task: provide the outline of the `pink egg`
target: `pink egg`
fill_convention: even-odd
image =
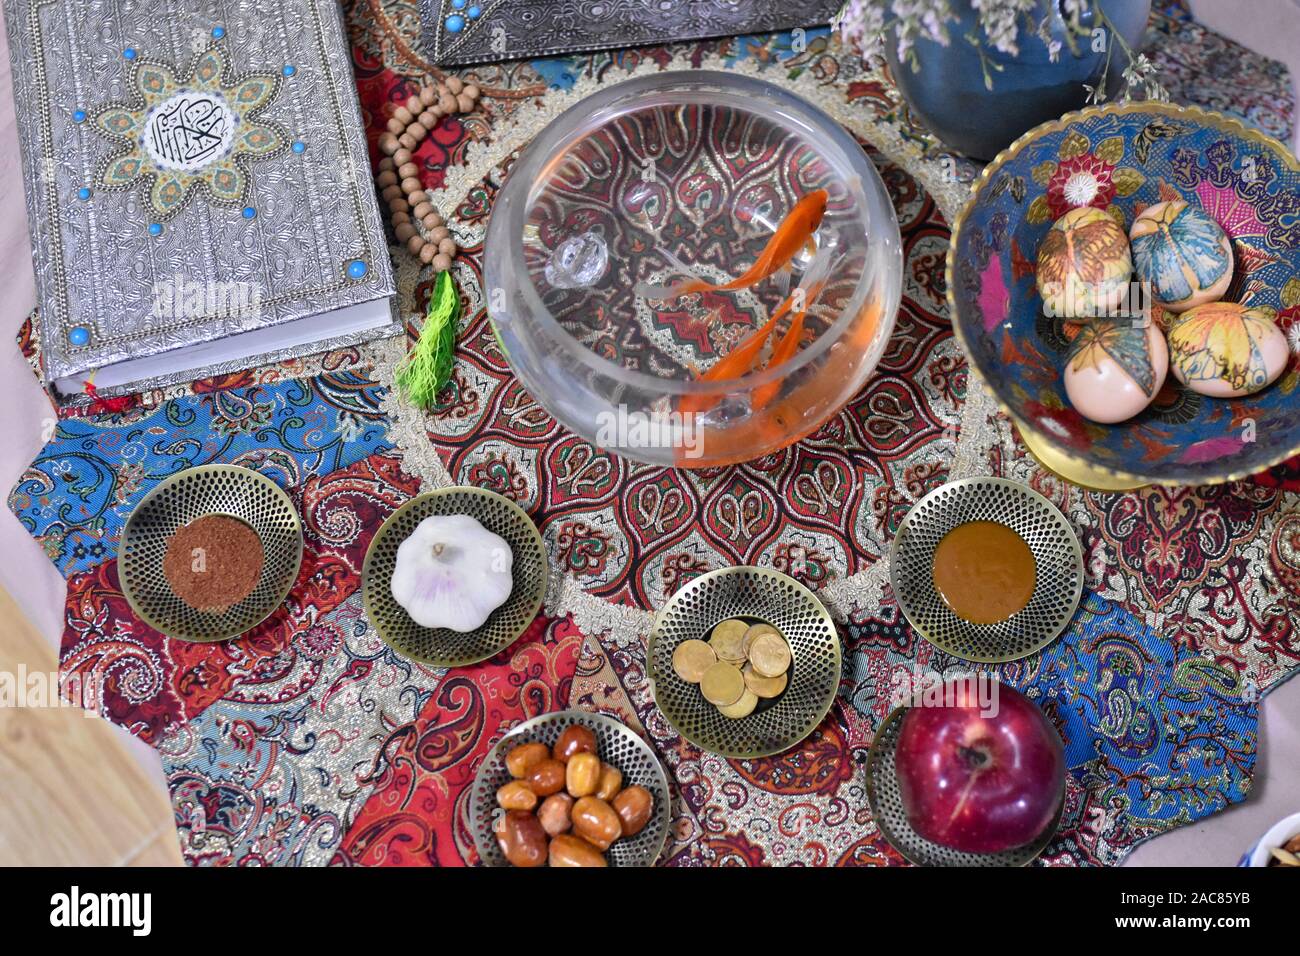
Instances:
[[[1165,338],[1154,322],[1148,322],[1144,329],[1130,322],[1100,319],[1087,322],[1073,342],[1065,363],[1064,384],[1069,401],[1082,416],[1096,422],[1110,424],[1124,421],[1138,414],[1152,401],[1163,385],[1169,366],[1169,356]]]

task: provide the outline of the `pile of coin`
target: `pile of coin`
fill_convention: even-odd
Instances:
[[[792,658],[790,647],[778,629],[767,623],[751,624],[741,619],[733,618],[722,621],[713,628],[708,641],[693,639],[682,642],[673,652],[673,669],[684,682],[699,684],[702,695],[728,718],[739,719],[752,714],[760,698],[775,698],[785,690]]]

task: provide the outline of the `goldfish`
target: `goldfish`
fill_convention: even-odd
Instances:
[[[795,316],[785,334],[774,348],[769,364],[769,368],[776,368],[790,359],[798,348],[802,337],[804,316],[807,312],[800,312]],[[755,388],[752,398],[752,409],[756,412],[762,409],[780,389],[781,381],[777,380]]]
[[[701,382],[724,381],[739,378],[755,364],[767,339],[782,316],[788,312],[793,302],[793,293],[781,303],[764,325],[749,336],[730,352],[696,379]],[[719,396],[687,394],[679,400],[679,409],[685,415],[707,410],[717,405],[721,400]]]
[[[814,431],[843,400],[843,381],[854,374],[857,367],[877,339],[884,317],[880,302],[872,301],[865,304],[859,316],[842,340],[843,348],[829,350],[816,374],[802,377],[796,387],[775,398],[760,412],[724,425],[707,425],[696,433],[694,452],[680,451],[675,455],[675,465],[680,468],[699,468],[698,452],[702,441],[707,450],[711,467],[753,460],[756,456],[789,446]]]
[[[799,251],[805,248],[817,249],[813,237],[820,225],[828,203],[828,191],[819,188],[801,198],[777,228],[752,266],[737,278],[725,283],[715,284],[696,278],[688,279],[668,286],[639,283],[634,290],[640,297],[656,300],[673,301],[687,294],[705,292],[734,291],[750,287],[785,268]],[[689,272],[686,268],[666,250],[660,251],[678,271]]]
[[[798,304],[799,308],[791,320],[790,327],[775,348],[768,367],[774,367],[788,359],[797,350],[802,336],[803,320],[811,303],[820,292],[830,274],[832,245],[827,245],[815,258],[796,289],[780,303],[765,323],[696,380],[706,382],[722,382],[737,379],[751,371],[759,360],[763,347],[781,319]],[[705,411],[719,404],[721,397],[714,395],[686,395],[679,400],[679,408],[683,415]],[[768,402],[779,388],[781,382],[772,382],[755,391],[755,411]],[[763,404],[756,404],[761,395]]]

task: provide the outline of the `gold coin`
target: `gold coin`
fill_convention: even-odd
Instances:
[[[682,680],[692,684],[699,683],[704,672],[716,662],[716,656],[712,648],[705,642],[693,639],[684,641],[675,648],[672,658],[673,669]]]
[[[752,643],[757,637],[765,633],[771,633],[780,636],[780,632],[770,624],[760,623],[751,626],[747,629],[742,639],[741,646],[741,651],[747,660]]]
[[[776,677],[766,677],[755,671],[752,665],[746,665],[743,671],[742,678],[746,687],[760,698],[773,698],[779,696],[787,686],[788,675],[784,673]]]
[[[700,688],[705,699],[716,706],[726,706],[736,703],[742,696],[745,689],[745,682],[740,670],[728,663],[718,662],[707,669],[700,680]]]
[[[749,626],[743,620],[735,619],[727,619],[715,626],[712,632],[709,643],[720,659],[732,661],[744,661],[744,656],[740,649],[741,641]]]
[[[791,665],[791,653],[788,643],[778,634],[762,634],[755,638],[750,647],[749,659],[755,671],[764,677],[776,677],[785,673]]]
[[[719,712],[730,719],[739,719],[747,716],[753,712],[760,698],[746,687],[738,701],[731,705],[717,707]]]

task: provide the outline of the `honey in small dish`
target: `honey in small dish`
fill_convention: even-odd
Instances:
[[[992,624],[1008,619],[1027,605],[1032,596],[1036,580],[1036,562],[1028,545],[1015,531],[999,523],[988,521],[972,521],[956,526],[942,538],[935,551],[932,572],[934,584],[942,599],[958,617],[975,624]]]

